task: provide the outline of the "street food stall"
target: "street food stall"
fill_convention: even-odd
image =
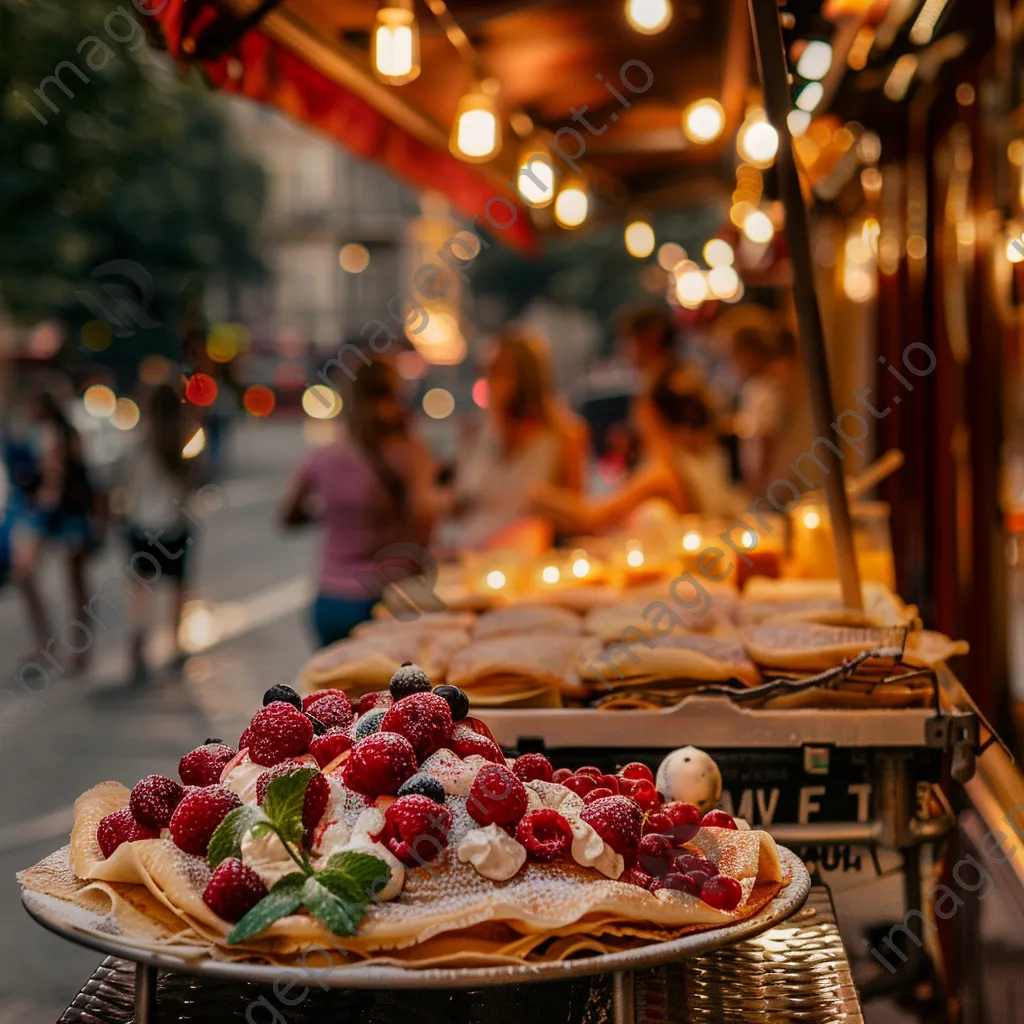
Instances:
[[[226,790],[222,812],[195,848],[177,810],[200,798],[177,791],[167,821],[138,818],[144,797],[107,783],[82,796],[70,847],[22,874],[27,910],[45,926],[108,955],[64,1019],[281,1019],[347,1013],[352,1019],[725,1020],[862,1020],[861,996],[928,991],[924,1003],[973,1008],[962,1020],[997,1020],[984,992],[1006,966],[972,953],[1013,932],[961,870],[969,857],[999,861],[989,877],[1007,905],[1024,903],[1024,855],[999,845],[1018,830],[1024,785],[997,733],[1002,662],[990,639],[1000,620],[996,565],[994,403],[979,390],[964,404],[959,369],[979,388],[992,367],[991,311],[926,259],[941,227],[925,198],[923,152],[936,133],[951,140],[945,186],[956,203],[956,139],[981,128],[976,108],[1002,72],[1008,25],[961,2],[669,3],[316,2],[312,0],[164,0],[156,10],[137,3],[151,38],[219,88],[277,106],[421,188],[445,193],[473,237],[530,251],[595,216],[623,220],[626,244],[644,248],[645,211],[699,197],[728,209],[724,226],[787,268],[818,439],[809,446],[823,490],[808,498],[788,480],[737,521],[661,519],[625,535],[574,539],[535,558],[496,550],[438,566],[425,552],[419,573],[386,586],[373,618],[311,658],[291,687],[273,685],[238,746],[198,774],[193,784]],[[420,843],[387,815],[403,800],[471,800],[486,773],[508,772],[523,806],[506,818],[501,800],[430,838],[459,848],[434,889],[411,860],[386,861],[405,881],[358,926],[367,900],[351,898],[359,857]],[[894,853],[904,885],[893,928],[870,948],[883,973],[858,995],[824,873]],[[878,328],[867,381],[887,402],[875,446],[896,452],[860,486],[845,469],[858,441],[835,377],[849,383],[842,352],[825,346],[852,306],[876,300]],[[273,883],[231,928],[212,876],[275,836],[296,867],[302,895]],[[987,276],[1004,256],[998,202],[980,194],[945,260],[973,260]],[[387,718],[415,753],[394,786],[366,782],[359,744],[392,733]],[[737,296],[684,256],[673,283],[684,310]],[[420,724],[399,721],[415,693],[441,701],[442,740],[418,750]],[[839,265],[824,266],[813,201],[850,237]],[[974,476],[950,479],[932,431],[974,452]],[[455,237],[440,245],[435,271],[469,277],[476,257]],[[926,325],[968,320],[979,340],[961,350],[954,331],[934,351],[922,339]],[[275,742],[304,730],[310,733],[283,757],[308,759],[275,778]],[[637,826],[631,847],[601,815],[610,801]],[[337,777],[313,821],[302,821],[314,784]],[[995,160],[984,132],[962,161]],[[659,873],[642,855],[698,866]],[[824,298],[830,269],[842,280],[842,296]],[[335,822],[319,821],[329,798],[343,801]],[[947,403],[917,383],[933,371]],[[545,859],[548,841],[576,862]],[[860,500],[876,484],[890,504]],[[333,848],[316,827],[345,831]],[[181,854],[207,858],[189,876]],[[738,187],[756,171],[756,196]],[[324,934],[347,936],[325,953]],[[432,340],[410,338],[427,358]]]

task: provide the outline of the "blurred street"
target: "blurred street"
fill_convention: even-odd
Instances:
[[[25,927],[13,873],[64,843],[71,824],[73,800],[94,780],[116,779],[130,786],[142,776],[156,771],[175,777],[179,756],[212,735],[234,744],[269,680],[289,681],[310,649],[304,615],[314,533],[285,536],[274,527],[275,507],[288,473],[304,448],[299,422],[251,420],[238,425],[224,483],[231,502],[225,513],[209,522],[196,558],[195,597],[205,604],[185,622],[207,641],[226,628],[230,637],[189,659],[183,672],[163,671],[143,693],[124,689],[128,669],[126,616],[98,635],[86,676],[54,680],[43,705],[1,726],[0,768],[5,782],[0,799],[0,875],[9,881],[0,888],[0,915],[7,924],[0,937],[0,1024],[55,1021],[97,962],[98,954],[73,946],[38,927]],[[19,594],[9,585],[0,595],[0,678],[7,679],[32,654]],[[90,564],[90,594],[124,569],[125,556],[113,538]],[[55,630],[72,617],[62,605],[61,566],[51,559],[44,577]]]

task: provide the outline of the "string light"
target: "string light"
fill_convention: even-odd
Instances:
[[[500,152],[502,144],[501,129],[496,100],[497,84],[492,78],[466,93],[459,101],[450,139],[450,151],[456,156],[468,162],[479,163],[488,161]]]
[[[515,179],[517,193],[526,204],[535,208],[541,208],[550,204],[555,198],[555,170],[550,154],[535,147],[529,147],[522,152],[519,159]]]
[[[647,221],[638,219],[627,225],[624,235],[625,245],[628,253],[635,258],[642,259],[647,257],[653,252],[655,245],[655,234],[653,228]]]
[[[413,81],[420,73],[419,27],[414,13],[412,0],[385,0],[378,9],[371,43],[373,68],[378,78],[392,85],[401,85]]]
[[[699,144],[707,144],[718,138],[724,129],[725,123],[725,114],[721,104],[711,98],[701,98],[684,109],[682,120],[684,133],[690,141]]]
[[[749,164],[758,169],[765,169],[773,164],[778,148],[778,132],[766,119],[763,109],[757,108],[749,112],[737,136],[737,150],[741,158]]]
[[[909,34],[909,41],[915,45],[920,46],[928,44],[933,39],[935,27],[948,4],[948,0],[926,0],[926,1],[911,28]]]
[[[653,35],[663,31],[671,21],[672,15],[672,9],[671,0],[627,0],[625,7],[625,12],[627,20],[633,29],[643,34]]]
[[[747,239],[757,244],[768,244],[774,236],[775,232],[774,226],[766,213],[760,210],[755,210],[744,219],[742,230]]]
[[[587,217],[589,201],[585,187],[579,181],[570,181],[565,184],[558,194],[555,200],[554,211],[556,222],[563,228],[570,229],[580,226]]]

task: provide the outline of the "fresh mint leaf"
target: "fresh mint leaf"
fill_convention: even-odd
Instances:
[[[350,901],[338,896],[314,877],[307,877],[301,892],[302,903],[309,913],[334,933],[343,936],[356,934],[364,911],[366,900]]]
[[[283,841],[294,844],[300,843],[303,835],[302,813],[305,794],[310,779],[319,772],[317,768],[300,768],[272,779],[269,784],[263,802],[263,812],[275,827]]]
[[[251,830],[251,834],[254,839],[261,839],[271,834],[275,834],[275,827],[268,821],[261,819],[252,826]]]
[[[391,869],[385,861],[371,854],[354,851],[344,851],[330,855],[324,870],[318,873],[317,877],[338,895],[344,894],[353,899],[365,900],[383,889],[391,877]],[[327,874],[330,878],[324,879]]]
[[[241,843],[244,836],[257,822],[263,822],[263,815],[259,808],[249,805],[244,805],[234,809],[224,818],[211,837],[208,849],[207,859],[211,868],[215,868],[224,860],[231,857],[241,858]]]
[[[276,883],[265,897],[242,917],[229,934],[226,941],[228,945],[238,944],[260,933],[276,920],[293,913],[303,904],[304,898],[303,894],[306,876],[297,872],[285,876]]]

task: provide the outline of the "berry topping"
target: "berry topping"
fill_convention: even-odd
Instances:
[[[704,884],[708,881],[710,877],[705,871],[695,870],[688,873],[686,876],[696,887],[697,892],[699,893]]]
[[[172,841],[184,852],[204,857],[211,836],[225,816],[232,810],[241,805],[241,799],[234,793],[222,785],[189,790],[175,809],[168,826]]]
[[[452,819],[449,810],[425,795],[413,794],[399,797],[385,810],[385,825],[381,832],[371,838],[382,843],[403,863],[422,865],[436,857],[447,845]]]
[[[129,802],[131,812],[137,822],[144,826],[158,830],[167,826],[175,809],[185,794],[184,788],[177,782],[159,775],[150,775],[139,781],[131,791]]]
[[[467,811],[473,819],[482,825],[496,824],[506,826],[514,825],[525,813],[528,805],[527,792],[523,783],[505,764],[488,764],[481,768],[474,779],[467,802]]]
[[[193,750],[181,758],[178,768],[180,780],[186,785],[204,786],[217,784],[226,765],[235,757],[236,751],[224,744],[217,742],[210,742]]]
[[[275,684],[264,693],[262,703],[264,707],[274,702],[281,702],[289,704],[299,710],[304,710],[302,698],[293,687],[283,684]]]
[[[304,709],[308,714],[313,716],[327,727],[335,726],[345,728],[351,725],[354,718],[354,713],[348,697],[339,691],[326,691],[315,700],[308,704]]]
[[[669,816],[659,811],[655,811],[646,815],[643,824],[643,830],[644,834],[651,833],[668,834],[673,827],[673,822]]]
[[[360,699],[356,710],[357,716],[361,716],[377,708],[385,709],[393,704],[394,700],[389,691],[375,691],[363,695]]]
[[[462,722],[454,727],[449,742],[451,750],[463,759],[475,754],[479,755],[496,764],[505,765],[505,759],[500,749],[493,740],[472,730]]]
[[[564,785],[566,779],[573,777],[573,773],[572,770],[565,768],[560,768],[555,770],[552,776],[552,782]]]
[[[575,774],[563,780],[561,784],[579,796],[584,797],[592,790],[598,788],[598,781],[590,775],[585,775]]]
[[[367,796],[394,795],[405,781],[417,772],[416,752],[407,737],[391,732],[379,732],[359,740],[352,748],[351,754],[344,764],[343,771],[344,782],[350,788]]]
[[[222,861],[214,871],[202,895],[203,902],[216,914],[223,919],[233,923],[237,922],[266,895],[267,891],[259,875],[237,858],[231,857]]]
[[[410,662],[402,665],[393,675],[390,681],[389,690],[391,695],[396,702],[415,693],[427,692],[431,690],[430,680],[424,670],[417,665]]]
[[[604,774],[597,780],[600,787],[608,789],[613,794],[620,794],[619,781],[616,776]]]
[[[545,808],[527,812],[518,823],[515,830],[515,838],[535,861],[549,862],[565,855],[571,846],[573,839],[573,832],[568,822],[563,815],[552,809]]]
[[[594,766],[583,766],[583,767],[576,769],[574,774],[577,776],[590,776],[596,779],[600,779],[604,774],[600,769]]]
[[[439,804],[444,804],[446,796],[444,788],[440,780],[427,772],[419,772],[405,781],[398,790],[398,796],[417,795],[424,796]]]
[[[616,795],[608,788],[600,786],[590,790],[582,797],[585,804],[591,803],[598,799],[602,799],[609,796]]]
[[[716,809],[707,812],[702,818],[700,823],[702,827],[709,827],[738,830],[737,824],[731,815],[724,811]]]
[[[641,868],[648,874],[652,876],[663,876],[667,874],[672,866],[673,849],[668,837],[663,835],[651,833],[640,838],[638,849],[638,858]]]
[[[711,877],[719,873],[716,865],[706,858],[690,853],[682,853],[676,855],[673,862],[674,869],[682,873],[687,874],[699,871]]]
[[[676,872],[670,872],[663,878],[663,887],[669,889],[677,891],[686,892],[694,896],[699,896],[700,892],[700,888],[691,876]]]
[[[648,781],[653,785],[655,781],[654,775],[648,766],[639,762],[631,762],[620,769],[618,773],[621,778],[639,781]]]
[[[661,798],[653,784],[643,781],[635,782],[629,796],[643,811],[654,811],[660,809],[662,803]]]
[[[640,867],[633,867],[624,872],[617,881],[623,882],[647,889],[655,879]]]
[[[342,690],[335,688],[326,688],[306,695],[302,697],[302,711],[309,711],[312,704],[326,696],[339,697],[343,697],[347,700],[347,696]],[[353,709],[353,717],[355,714],[355,707],[350,700],[350,705]]]
[[[429,692],[415,692],[395,703],[385,714],[381,726],[382,731],[397,733],[406,737],[412,744],[421,761],[446,744],[452,732],[453,725],[449,706],[443,699]]]
[[[350,748],[353,742],[345,730],[339,727],[330,727],[323,735],[314,737],[309,746],[309,753],[313,755],[321,769],[325,767],[342,753]]]
[[[734,878],[718,874],[708,879],[701,888],[700,896],[703,901],[713,908],[724,911],[731,911],[736,909],[742,899],[743,893],[740,883]]]
[[[671,828],[665,830],[675,845],[679,846],[691,840],[701,828],[701,813],[695,805],[683,802],[672,802],[662,806],[661,813],[671,820]]]
[[[250,747],[254,738],[254,736],[251,727],[247,727],[240,736],[237,746],[239,751]]]
[[[513,772],[524,781],[538,781],[551,782],[553,777],[553,771],[551,763],[544,755],[537,753],[528,753],[522,755],[515,760],[512,766]]]
[[[268,767],[288,758],[297,756],[306,752],[313,737],[313,726],[305,715],[291,704],[276,700],[256,713],[249,727],[253,738],[248,752],[252,762]]]
[[[444,699],[450,706],[453,721],[457,722],[463,720],[468,716],[470,708],[470,701],[468,696],[458,687],[451,685],[440,685],[433,692]]]
[[[357,720],[354,731],[354,735],[357,740],[373,734],[380,731],[382,722],[387,711],[386,707],[374,710],[371,710]]]
[[[583,821],[590,825],[613,850],[621,855],[626,863],[626,867],[631,867],[635,861],[641,834],[642,812],[631,799],[618,795],[613,795],[596,801],[585,806],[580,816]]]
[[[302,817],[304,827],[308,829],[313,828],[318,824],[326,808],[330,793],[330,786],[325,776],[318,774],[311,777],[305,792]],[[269,785],[272,779],[309,766],[297,761],[286,761],[280,763],[258,777],[256,785],[257,804],[262,805]]]
[[[129,808],[125,807],[102,818],[97,828],[97,840],[105,859],[110,857],[122,843],[140,840],[158,838],[159,834],[156,830],[142,825],[135,820]]]

